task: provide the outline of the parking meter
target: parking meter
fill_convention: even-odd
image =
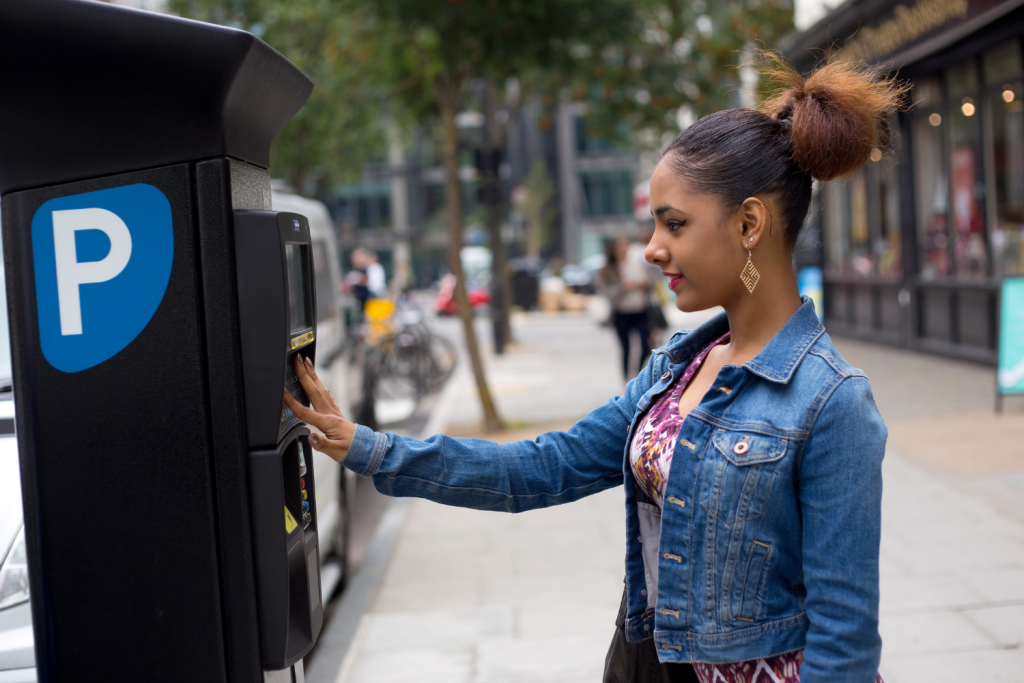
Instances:
[[[0,4],[0,62],[8,64],[0,106],[0,195],[26,535],[38,676],[41,681],[117,680],[270,682],[302,680],[301,658],[313,646],[323,620],[316,527],[316,486],[305,426],[283,407],[284,390],[306,403],[289,364],[294,355],[316,356],[316,319],[308,224],[302,216],[272,212],[268,153],[273,136],[302,107],[313,86],[307,77],[269,46],[242,31],[98,3],[76,0],[11,0]]]
[[[307,219],[297,214],[268,211],[237,211],[234,215],[236,260],[248,444],[253,449],[250,454],[251,490],[260,611],[266,665],[276,670],[292,664],[309,651],[322,625],[323,611],[319,577],[319,551],[315,523],[315,484],[308,442],[309,431],[282,401],[283,389],[304,405],[310,405],[293,369],[296,355],[315,359],[316,331],[313,268],[310,255],[310,234]]]

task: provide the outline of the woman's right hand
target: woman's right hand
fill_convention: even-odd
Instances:
[[[356,425],[343,416],[333,397],[320,380],[311,361],[297,354],[294,360],[294,369],[299,381],[310,400],[311,407],[305,407],[285,390],[284,397],[285,403],[298,418],[319,429],[323,434],[312,433],[309,438],[310,445],[316,450],[324,453],[339,463],[344,461],[355,434]]]

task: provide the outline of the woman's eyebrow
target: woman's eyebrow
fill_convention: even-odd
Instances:
[[[659,217],[666,213],[670,211],[682,211],[670,205],[665,205],[658,208],[652,211],[652,214]]]

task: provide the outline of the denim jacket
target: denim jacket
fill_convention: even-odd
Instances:
[[[414,496],[461,507],[516,512],[569,502],[623,484],[626,497],[626,634],[632,643],[653,635],[661,661],[725,663],[760,658],[804,648],[802,683],[872,683],[879,663],[881,644],[878,628],[881,467],[887,433],[865,376],[841,358],[807,300],[755,358],[741,366],[724,366],[701,401],[683,423],[672,459],[661,522],[656,605],[649,607],[638,512],[639,490],[629,468],[628,444],[635,426],[648,408],[680,376],[694,356],[729,328],[723,313],[691,332],[681,332],[652,354],[648,366],[624,391],[565,431],[542,434],[536,440],[499,444],[482,440],[433,436],[424,442],[359,426],[343,465],[373,479],[377,490],[392,496]]]

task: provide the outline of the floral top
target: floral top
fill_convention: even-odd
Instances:
[[[693,360],[670,391],[666,392],[651,408],[639,424],[630,447],[630,462],[635,480],[644,493],[661,508],[674,450],[685,417],[679,414],[678,404],[684,391],[712,349],[730,337],[728,332],[703,349]],[[722,664],[694,663],[694,669],[700,683],[799,683],[804,651],[798,650],[770,657]],[[883,683],[881,676],[876,674],[875,683]]]
[[[663,507],[664,492],[677,439],[685,417],[679,414],[678,405],[682,395],[691,380],[703,363],[711,349],[727,340],[730,335],[726,332],[697,355],[689,365],[671,390],[663,395],[648,412],[637,427],[630,448],[630,464],[638,485],[659,507]]]

